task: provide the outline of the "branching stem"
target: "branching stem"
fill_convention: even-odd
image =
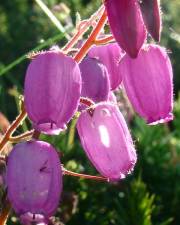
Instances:
[[[80,50],[75,56],[74,59],[78,62],[80,62],[84,57],[90,48],[94,43],[94,42],[96,39],[98,35],[104,26],[107,20],[107,17],[105,9],[99,21],[96,26],[93,30],[89,37],[86,41],[85,43]]]
[[[74,46],[83,35],[89,28],[89,27],[93,25],[94,21],[100,16],[98,15],[101,15],[104,9],[104,6],[101,6],[98,11],[91,16],[89,20],[82,21],[78,26],[77,31],[77,32],[68,43],[64,46],[63,51],[65,52],[67,51]]]
[[[14,137],[10,137],[9,140],[9,141],[13,143],[17,143],[23,140],[26,140],[27,138],[31,138],[34,133],[34,130],[30,130],[32,131],[28,131],[20,135]]]
[[[15,120],[10,126],[4,135],[2,140],[0,144],[0,151],[2,151],[2,150],[8,142],[13,133],[20,124],[26,117],[26,112],[23,106],[21,112]]]

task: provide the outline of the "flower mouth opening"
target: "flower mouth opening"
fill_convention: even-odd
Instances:
[[[47,122],[40,122],[37,124],[33,124],[33,126],[36,130],[40,131],[45,134],[52,135],[57,135],[62,131],[65,129],[66,129],[66,125],[64,123],[62,126],[58,126],[55,122],[51,121]]]
[[[48,220],[46,219],[44,215],[40,214],[30,213],[32,212],[27,212],[21,215],[20,216],[20,222],[21,220],[22,224],[26,224],[30,225],[33,224],[31,225],[36,224],[34,225],[38,224],[41,225],[39,224],[43,225],[48,224]]]
[[[150,125],[157,125],[158,124],[170,122],[172,120],[173,120],[174,117],[172,113],[170,113],[165,117],[163,118],[161,117],[157,119],[153,119],[151,118],[147,120],[147,124]]]

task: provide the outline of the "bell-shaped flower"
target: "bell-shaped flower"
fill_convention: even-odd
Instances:
[[[90,50],[88,54],[91,57],[96,58],[102,62],[106,67],[108,71],[111,86],[111,90],[113,90],[117,88],[120,84],[122,80],[122,76],[119,71],[118,65],[124,54],[123,50],[121,50],[121,49],[117,43],[110,43],[110,44],[98,46],[93,46]]]
[[[24,92],[25,100],[25,106],[27,113],[29,117],[33,123],[34,128],[42,132],[49,134],[58,134],[62,130],[66,128],[66,125],[72,117],[76,111],[79,103],[81,88],[81,76],[78,64],[70,57],[66,56],[58,50],[52,50],[45,52],[41,53],[37,56],[32,61],[28,67],[26,74],[25,81],[25,88]]]
[[[110,26],[110,28],[114,37],[122,49],[126,51],[130,56],[134,58],[138,55],[139,51],[144,43],[146,39],[146,31],[141,12],[140,7],[137,0],[105,0],[105,5]]]
[[[80,72],[81,70],[82,82],[82,87],[81,96],[83,97],[87,97],[91,99],[95,102],[105,101],[109,98],[108,97],[110,90],[110,85],[108,72],[105,66],[98,60],[94,58],[87,57],[79,64]]]
[[[111,181],[115,181],[123,178],[132,171],[136,162],[136,152],[133,145],[133,142],[126,123],[122,115],[115,105],[108,103],[99,103],[90,111],[83,111],[78,120],[77,127],[82,146],[89,159],[95,167],[99,173],[106,177]]]
[[[146,120],[148,124],[153,124],[166,122],[173,119],[172,113],[173,103],[173,83],[172,85],[173,75],[172,68],[170,60],[167,54],[165,49],[159,46],[155,45],[148,45],[143,48],[136,59],[132,59],[127,55],[123,58],[119,65],[120,70],[123,75],[123,83],[128,97],[132,105],[137,113]]]
[[[140,3],[140,5],[142,13],[144,20],[146,26],[148,31],[151,35],[156,41],[160,41],[161,27],[162,22],[161,19],[160,2],[160,0],[141,0]]]
[[[39,141],[30,141],[15,145],[15,146],[9,155],[7,165],[7,175],[6,180],[8,192],[8,198],[13,208],[19,217],[23,224],[31,224],[34,222],[35,224],[42,223],[48,223],[48,219],[54,214],[58,206],[62,189],[62,177],[61,166],[60,162],[59,157],[55,149],[49,144],[45,142]]]

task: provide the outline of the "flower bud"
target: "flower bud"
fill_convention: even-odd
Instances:
[[[123,83],[128,97],[132,105],[137,113],[142,117],[150,124],[154,124],[166,122],[173,119],[172,113],[173,103],[173,86],[172,82],[173,76],[171,63],[165,49],[159,46],[155,45],[150,45],[141,50],[141,51],[136,59],[132,59],[127,55],[123,58],[119,66],[120,71],[123,75]]]
[[[146,38],[146,30],[144,25],[142,16],[139,5],[137,0],[105,0],[105,6],[107,11],[108,19],[110,26],[110,28],[114,37],[122,49],[126,51],[132,58],[136,58]]]
[[[113,43],[109,44],[100,46],[93,46],[90,50],[88,54],[91,57],[96,58],[102,62],[106,67],[108,71],[111,86],[111,90],[113,90],[117,88],[120,84],[122,80],[122,75],[120,74],[118,66],[119,62],[123,56],[124,54],[123,50],[119,47],[117,43]]]
[[[82,87],[81,96],[83,97],[87,97],[91,99],[95,102],[106,101],[108,98],[109,93],[110,89],[110,85],[108,73],[106,67],[98,60],[94,58],[86,57],[79,65],[80,69],[82,78]]]
[[[144,20],[146,26],[148,31],[151,35],[156,41],[160,41],[161,25],[162,21],[161,20],[160,1],[161,0],[141,0],[140,3],[140,5],[142,13]]]
[[[40,54],[34,59],[32,61],[28,67],[25,80],[25,88],[24,92],[25,98],[25,106],[28,116],[32,120],[34,128],[44,133],[51,134],[58,134],[61,130],[65,129],[67,124],[74,114],[76,112],[80,97],[81,87],[81,77],[79,67],[77,63],[70,57],[66,56],[58,50],[52,50]]]
[[[82,145],[89,159],[99,172],[101,174],[105,177],[112,181],[118,180],[123,178],[133,169],[136,162],[136,153],[134,148],[132,139],[125,121],[122,115],[115,105],[108,103],[99,103],[93,108],[91,113],[87,111],[82,112],[78,120],[77,127],[81,142]]]
[[[58,155],[55,150],[50,144],[40,141],[30,141],[15,145],[9,156],[7,164],[7,175],[6,179],[8,191],[8,197],[15,211],[23,224],[40,223],[47,223],[49,217],[53,215],[57,209],[62,189],[62,177],[61,166]]]

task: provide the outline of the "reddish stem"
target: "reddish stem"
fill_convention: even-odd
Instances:
[[[114,40],[114,37],[113,36],[110,36],[100,39],[95,40],[94,43],[96,45],[101,45],[106,44]]]
[[[108,181],[108,178],[103,177],[99,176],[95,176],[83,174],[73,172],[68,170],[64,168],[63,169],[63,173],[66,175],[77,177],[84,178],[84,179],[88,179],[100,181]]]
[[[93,45],[94,41],[98,35],[105,24],[107,19],[106,11],[104,9],[104,11],[97,25],[90,35],[89,37],[78,53],[76,54],[74,59],[78,62],[80,62],[86,54],[91,46]]]
[[[39,137],[41,134],[41,132],[37,130],[34,130],[34,132],[32,138],[37,139],[39,139]]]
[[[91,99],[82,97],[80,99],[80,103],[81,103],[89,107],[93,106],[95,104]]]
[[[0,215],[0,225],[5,225],[9,215],[11,208],[11,207],[10,203],[6,200],[4,204],[3,208]]]
[[[11,125],[7,131],[6,132],[0,144],[0,151],[2,151],[2,150],[7,143],[12,134],[23,120],[24,120],[26,116],[26,112],[24,108],[25,107],[22,107],[22,111],[21,112],[16,119]]]
[[[74,35],[70,41],[71,42],[69,42],[64,46],[63,51],[66,51],[75,45],[75,44],[89,28],[92,24],[97,18],[98,15],[99,17],[99,13],[100,15],[103,8],[102,6],[96,13],[91,16],[89,20],[85,21],[82,21],[79,26],[78,28],[78,32]]]

